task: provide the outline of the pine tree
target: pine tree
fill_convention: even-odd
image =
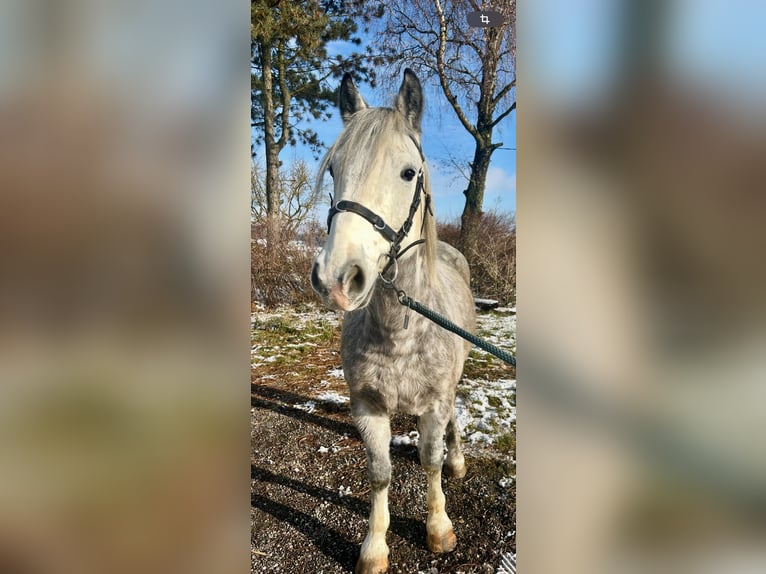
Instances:
[[[318,155],[323,145],[316,133],[300,122],[306,119],[328,119],[332,111],[336,93],[328,81],[341,76],[344,71],[352,71],[357,81],[374,81],[373,70],[365,66],[357,53],[346,56],[328,53],[328,42],[345,41],[360,45],[356,23],[348,14],[342,1],[334,0],[251,0],[251,127],[256,129],[256,145],[263,145],[266,170],[266,209],[270,233],[278,234],[280,211],[279,185],[280,153],[287,145],[306,144]]]

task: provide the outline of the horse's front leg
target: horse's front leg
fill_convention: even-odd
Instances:
[[[389,526],[388,491],[391,475],[391,467],[389,447],[391,438],[389,417],[385,415],[368,415],[360,407],[354,415],[354,419],[364,441],[366,449],[368,473],[371,489],[371,510],[367,535],[362,545],[359,559],[355,570],[356,574],[383,574],[388,568],[388,548],[385,538]]]
[[[448,413],[439,413],[434,411],[421,415],[418,420],[419,434],[420,434],[418,448],[420,461],[427,474],[428,489],[427,494],[428,514],[426,527],[428,548],[434,552],[450,552],[456,547],[456,537],[453,531],[452,523],[445,510],[445,498],[441,485],[445,429],[450,418]]]

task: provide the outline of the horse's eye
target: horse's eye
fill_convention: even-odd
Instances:
[[[329,166],[328,169],[330,176],[334,178],[333,170],[331,166]]]
[[[410,168],[403,170],[401,174],[402,179],[406,180],[407,181],[412,181],[416,174],[415,170]]]

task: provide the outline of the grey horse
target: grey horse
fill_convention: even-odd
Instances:
[[[345,128],[323,159],[317,184],[321,187],[323,174],[328,171],[333,178],[334,200],[328,219],[328,240],[316,258],[311,275],[312,286],[331,306],[345,311],[341,343],[343,369],[350,392],[352,415],[365,443],[371,492],[369,527],[356,567],[356,574],[375,574],[388,569],[388,547],[384,538],[389,525],[388,495],[391,473],[390,452],[390,414],[400,412],[418,416],[420,461],[427,474],[428,491],[427,544],[432,552],[450,552],[456,547],[456,537],[446,512],[441,476],[443,462],[448,476],[463,477],[466,471],[455,416],[455,392],[471,345],[419,315],[405,316],[409,311],[399,304],[395,290],[386,288],[386,280],[394,280],[399,289],[468,330],[475,331],[475,315],[467,262],[460,252],[437,239],[428,170],[420,145],[423,96],[420,82],[412,71],[407,69],[393,108],[371,108],[365,103],[348,73],[342,80],[338,101]],[[448,451],[444,458],[444,433]]]

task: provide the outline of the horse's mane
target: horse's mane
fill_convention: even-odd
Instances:
[[[423,231],[425,240],[425,251],[428,275],[430,281],[434,282],[436,274],[436,255],[438,238],[433,203],[433,196],[431,188],[429,171],[427,163],[424,166],[424,186],[425,196],[424,201],[427,199],[431,208],[431,213],[425,215],[425,226]],[[422,205],[421,210],[425,209],[425,205]]]
[[[389,139],[394,134],[402,134],[409,137],[420,146],[420,134],[411,128],[403,115],[395,109],[387,108],[365,108],[355,113],[346,127],[321,161],[314,191],[319,194],[324,182],[324,175],[331,164],[337,170],[348,164],[347,156],[354,154],[354,161],[359,161],[358,149],[373,149],[377,151],[365,157],[361,166],[356,166],[362,174],[366,174],[384,152],[386,146],[373,144]],[[437,241],[437,231],[434,217],[429,214],[425,219],[424,229],[426,266],[430,280],[435,279],[435,268]],[[424,190],[433,210],[433,203],[428,166],[424,164]],[[426,197],[423,197],[416,217],[422,218],[426,203]],[[340,178],[343,173],[339,172],[334,175]]]

